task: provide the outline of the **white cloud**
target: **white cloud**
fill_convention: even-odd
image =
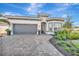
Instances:
[[[54,11],[63,11],[67,8],[65,6],[64,8],[62,7],[60,8],[58,8]]]
[[[66,6],[78,5],[79,5],[79,3],[65,3]]]
[[[70,7],[70,4],[66,3],[64,4],[62,4],[59,6],[60,7],[55,10],[57,11],[63,11]]]
[[[66,13],[67,9],[71,7],[72,5],[76,5],[75,4],[65,3],[61,3],[59,4],[55,4],[56,7],[47,11],[45,11],[46,13],[51,14],[56,14],[61,12],[61,14]],[[68,15],[65,14],[63,15],[62,16],[62,17],[66,17]]]
[[[69,15],[65,14],[61,16],[63,17],[64,18],[65,18]]]
[[[11,15],[11,13],[9,12],[4,12],[3,15]]]
[[[41,11],[40,9],[46,4],[44,4],[38,3],[40,4],[36,3],[31,3],[29,7],[27,8],[25,8],[28,13],[33,15],[34,14],[42,12]]]
[[[69,9],[69,4],[65,3],[67,4],[55,4],[56,8],[54,9],[52,9],[46,12],[51,13],[62,12],[66,10],[68,7]]]
[[[24,10],[25,9],[17,5],[8,3],[5,5],[8,5],[15,8]]]
[[[40,11],[39,9],[38,13],[42,13],[41,9]]]
[[[11,15],[13,16],[18,15],[22,15],[18,13],[9,12],[5,12],[1,14],[4,15]]]
[[[64,11],[74,5],[78,5],[78,3],[66,3],[62,4],[56,4],[57,8],[57,9],[54,10],[56,11]]]
[[[69,6],[69,3],[64,3],[66,4],[62,4],[65,6]]]
[[[75,26],[79,26],[79,22],[74,22],[73,25]]]

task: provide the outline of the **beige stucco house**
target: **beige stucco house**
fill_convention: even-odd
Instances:
[[[38,33],[43,34],[54,34],[54,31],[57,30],[61,29],[62,26],[64,22],[64,19],[62,18],[48,18],[50,17],[46,14],[40,14],[36,16],[9,16],[11,15],[3,16],[3,17],[10,22],[10,26],[11,32],[12,35],[17,34],[40,34]]]

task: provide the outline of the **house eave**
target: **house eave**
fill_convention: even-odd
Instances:
[[[64,18],[48,18],[47,22],[48,21],[64,21]]]
[[[5,18],[10,19],[14,19],[17,20],[15,19],[20,20],[35,20],[40,21],[40,19],[36,17],[30,16],[12,16],[8,15],[3,17],[5,17]]]

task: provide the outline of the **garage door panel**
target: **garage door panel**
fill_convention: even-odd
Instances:
[[[37,32],[37,25],[35,24],[14,24],[13,26],[14,32],[13,30],[14,34],[36,34]]]

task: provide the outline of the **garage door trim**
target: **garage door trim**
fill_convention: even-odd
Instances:
[[[37,34],[37,24],[13,24],[13,34]],[[17,28],[17,26],[19,27]],[[24,29],[23,26],[24,26]],[[33,28],[33,27],[35,27]],[[25,29],[25,28],[27,28]],[[29,30],[31,30],[29,31]],[[34,31],[32,32],[32,31]],[[24,32],[22,33],[22,32]],[[16,27],[15,27],[16,26]],[[20,27],[21,26],[21,27]],[[32,28],[31,28],[32,27]],[[26,30],[27,29],[27,30]],[[21,31],[21,32],[20,32]]]

